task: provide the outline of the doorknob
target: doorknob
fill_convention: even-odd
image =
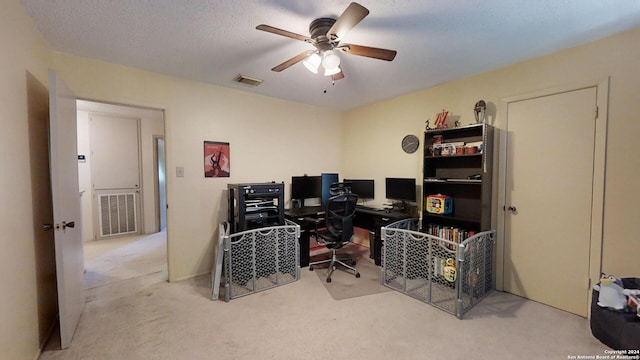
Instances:
[[[70,228],[74,228],[75,226],[75,222],[73,221],[66,223],[68,222],[64,221],[62,223],[62,228],[65,229],[68,227]]]
[[[512,212],[510,213],[515,213],[517,212],[517,208],[514,206],[510,205],[510,206],[505,207],[505,211]]]
[[[50,224],[43,224],[42,228],[43,228],[44,232],[45,231],[53,230],[54,229],[54,225]]]

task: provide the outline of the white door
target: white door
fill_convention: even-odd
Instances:
[[[58,292],[61,345],[63,349],[69,347],[84,307],[85,301],[83,290],[83,270],[84,272],[80,198],[78,179],[76,102],[75,96],[66,85],[56,75],[55,71],[49,71],[50,109],[50,164],[54,223],[56,268]]]
[[[585,317],[588,309],[590,248],[594,169],[594,145],[596,129],[596,86],[572,91],[509,103],[508,110],[507,168],[505,201],[507,214],[505,220],[504,286],[506,291]]]
[[[91,161],[91,177],[92,181],[95,224],[95,238],[136,234],[140,232],[140,193],[141,189],[140,180],[139,119],[126,117],[91,114],[89,119],[89,123],[92,163]]]
[[[89,122],[92,161],[91,176],[94,190],[115,189],[138,189],[140,181],[139,167],[139,119],[115,116],[91,114]]]

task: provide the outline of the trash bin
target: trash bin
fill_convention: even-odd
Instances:
[[[636,313],[631,313],[603,308],[597,305],[599,295],[599,291],[593,290],[592,297],[590,327],[593,335],[604,344],[616,350],[635,350],[640,349],[640,319]],[[622,278],[623,284],[625,289],[640,289],[640,279],[636,278]]]

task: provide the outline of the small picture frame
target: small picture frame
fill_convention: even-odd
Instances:
[[[228,142],[224,142],[204,141],[204,174],[205,178],[226,177],[230,177],[230,146]]]

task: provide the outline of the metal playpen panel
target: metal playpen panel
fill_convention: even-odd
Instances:
[[[216,300],[219,296],[218,289],[221,277],[224,276],[224,293],[225,301],[280,286],[299,280],[300,276],[299,255],[299,248],[300,226],[285,219],[285,225],[258,228],[241,232],[229,234],[229,224],[223,223],[220,227],[220,234],[216,258],[212,273],[212,299]]]
[[[491,292],[495,288],[494,275],[494,261],[495,231],[485,231],[470,237],[459,243],[447,240],[418,231],[419,219],[405,219],[382,228],[383,249],[382,256],[383,263],[381,281],[383,285],[425,302],[452,314],[462,319],[463,315]]]

